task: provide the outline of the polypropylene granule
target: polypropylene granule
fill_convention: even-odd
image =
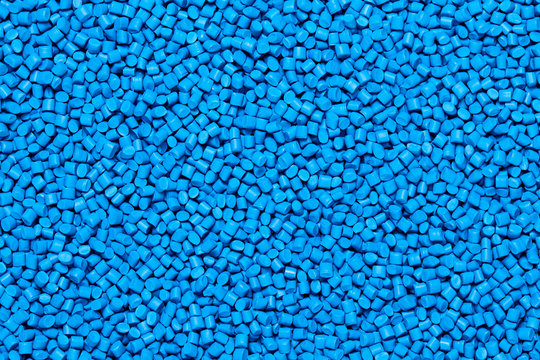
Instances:
[[[540,86],[540,5],[537,0],[395,0],[0,0],[0,360],[149,360],[377,360],[540,359]]]

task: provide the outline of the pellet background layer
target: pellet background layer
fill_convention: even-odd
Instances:
[[[537,0],[434,1],[382,0],[173,0],[50,0],[0,1],[0,360],[103,360],[108,359],[255,360],[540,359],[539,215],[540,135],[540,6]]]

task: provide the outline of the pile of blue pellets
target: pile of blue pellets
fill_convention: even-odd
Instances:
[[[540,359],[540,2],[531,0],[0,0],[0,360],[399,360],[517,360]]]

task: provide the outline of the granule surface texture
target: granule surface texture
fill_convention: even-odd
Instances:
[[[540,228],[540,6],[537,0],[433,0],[285,0],[0,0],[0,360],[132,360],[295,360],[540,359],[540,260],[538,243]]]

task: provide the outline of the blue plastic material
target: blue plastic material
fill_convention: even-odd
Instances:
[[[0,359],[249,360],[540,359],[540,297],[540,4],[529,0],[408,1],[404,0],[133,0],[81,1],[0,0]]]

